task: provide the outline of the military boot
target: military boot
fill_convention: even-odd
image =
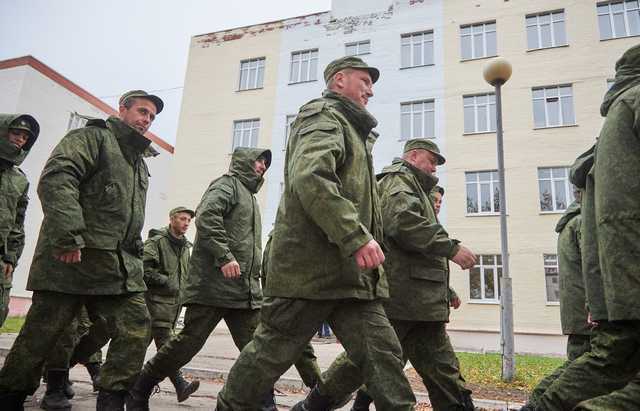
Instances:
[[[97,392],[99,390],[99,386],[100,370],[101,367],[100,363],[94,362],[93,363],[89,363],[85,364],[84,365],[88,372],[90,376],[92,383],[93,388],[93,392]]]
[[[127,393],[126,391],[113,391],[101,389],[98,394],[96,404],[96,411],[124,411],[125,400]]]
[[[142,372],[138,377],[136,381],[126,397],[126,405],[127,411],[149,411],[149,399],[154,389],[162,380],[151,376]]]
[[[278,411],[275,401],[274,391],[273,387],[263,398],[260,405],[259,411]]]
[[[341,400],[337,401],[326,395],[320,394],[317,384],[309,393],[305,399],[295,404],[291,411],[329,411],[337,409],[343,406],[352,398],[349,396]]]
[[[189,396],[198,390],[200,383],[197,379],[189,383],[185,378],[180,370],[172,377],[170,377],[170,380],[174,386],[176,392],[178,403],[182,402],[189,398]]]
[[[369,407],[373,400],[366,392],[362,390],[358,390],[352,407],[350,411],[368,411]]]
[[[71,409],[71,404],[65,393],[65,386],[68,382],[68,369],[49,369],[47,373],[47,387],[45,395],[41,402],[40,407],[46,410],[67,410]]]
[[[24,403],[27,397],[27,394],[22,392],[8,392],[6,393],[0,393],[0,409],[10,411],[24,411]]]

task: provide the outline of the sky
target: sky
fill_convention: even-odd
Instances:
[[[143,89],[158,95],[165,101],[165,108],[150,129],[169,143],[174,144],[185,76],[190,38],[194,35],[329,10],[332,0],[245,0],[241,1],[199,0],[112,0],[106,1],[86,0],[1,0],[2,8],[0,15],[0,60],[32,55],[64,76],[116,108],[118,96],[129,89]]]

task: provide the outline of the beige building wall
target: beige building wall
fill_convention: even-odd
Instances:
[[[211,181],[227,171],[231,157],[234,120],[260,119],[260,128],[257,147],[271,147],[271,133],[275,107],[275,96],[280,36],[279,29],[272,25],[266,24],[192,37],[182,105],[177,136],[177,142],[170,186],[169,201],[171,205],[182,204],[193,207],[197,206],[204,191]],[[238,91],[241,60],[265,57],[264,86],[260,89]],[[264,210],[266,189],[258,194],[260,205]]]
[[[445,48],[445,69],[448,185],[445,200],[449,206],[447,227],[452,237],[459,238],[479,254],[500,254],[499,216],[466,216],[466,198],[465,171],[497,169],[495,133],[464,135],[463,95],[493,91],[482,79],[482,69],[488,60],[461,61],[460,46],[460,25],[496,20],[497,26],[497,53],[513,64],[513,77],[503,88],[503,102],[507,204],[511,275],[513,279],[514,325],[516,334],[560,335],[558,304],[546,303],[543,253],[555,254],[556,244],[555,226],[562,213],[541,213],[539,203],[537,167],[570,166],[578,155],[592,144],[602,124],[599,107],[606,89],[606,79],[613,77],[615,60],[627,49],[638,42],[635,37],[600,42],[595,1],[570,2],[555,0],[531,2],[505,2],[501,0],[475,0],[472,7],[465,1],[445,1],[445,42],[451,46]],[[531,87],[572,84],[576,126],[534,129]],[[458,290],[465,305],[452,315],[451,330],[498,331],[500,318],[499,305],[469,303],[469,273],[456,268],[452,269],[452,285]],[[568,46],[527,52],[525,15],[564,9]],[[548,347],[547,352],[562,352],[561,347]],[[557,345],[561,339],[548,339]]]

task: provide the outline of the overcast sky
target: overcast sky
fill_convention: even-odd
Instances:
[[[165,109],[150,129],[170,143],[174,144],[187,60],[190,36],[328,10],[332,0],[245,0],[241,1],[205,0],[112,0],[106,1],[86,0],[0,0],[2,8],[0,15],[0,60],[28,55],[32,55],[77,84],[116,108],[117,97],[124,91],[136,88],[154,91],[165,100]]]

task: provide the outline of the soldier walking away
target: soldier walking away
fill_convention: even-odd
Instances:
[[[24,247],[24,220],[29,199],[28,194],[29,183],[25,174],[19,167],[29,153],[39,134],[39,124],[32,116],[25,114],[0,114],[0,192],[3,200],[0,204],[0,327],[4,324],[9,312],[10,293],[12,285],[13,274]]]
[[[186,307],[184,328],[161,347],[155,356],[146,363],[127,401],[127,410],[147,410],[149,398],[154,386],[168,376],[172,376],[198,353],[211,333],[223,318],[228,326],[235,344],[241,350],[251,339],[256,328],[262,301],[262,291],[260,285],[261,247],[261,218],[258,203],[255,196],[264,182],[264,175],[271,163],[271,150],[240,147],[234,150],[228,172],[211,183],[205,192],[196,211],[196,225],[197,231],[184,292],[183,303]],[[267,395],[268,387],[261,393]]]
[[[413,410],[415,398],[402,369],[402,355],[399,342],[383,310],[381,299],[388,296],[388,285],[381,266],[385,257],[379,244],[382,240],[382,225],[371,152],[377,134],[372,131],[378,121],[364,108],[373,95],[372,86],[378,79],[380,72],[356,57],[343,57],[330,63],[323,72],[327,88],[322,97],[303,104],[292,126],[284,165],[284,192],[278,209],[269,258],[269,272],[260,322],[252,341],[244,348],[230,372],[226,384],[217,399],[218,410],[251,410],[256,408],[264,392],[297,360],[322,323],[327,321],[353,360],[362,371],[379,410]],[[311,392],[320,395],[317,386]]]
[[[60,141],[45,164],[38,186],[44,216],[26,288],[33,291],[32,303],[24,324],[7,357],[0,373],[0,410],[22,410],[24,399],[38,388],[42,368],[51,348],[60,338],[67,327],[85,306],[94,325],[100,317],[105,321],[104,331],[111,340],[106,361],[101,369],[97,410],[122,409],[126,393],[142,366],[149,339],[150,321],[144,298],[145,285],[143,279],[143,243],[141,239],[149,173],[143,157],[150,153],[150,141],[144,135],[163,106],[162,100],[141,90],[126,92],[119,100],[119,114],[104,120],[90,120],[86,127],[70,131]],[[70,409],[70,404],[63,392],[64,383],[68,377],[68,369],[50,369],[48,375],[49,388],[58,393],[46,407],[53,409]],[[87,346],[87,358],[101,347]]]

